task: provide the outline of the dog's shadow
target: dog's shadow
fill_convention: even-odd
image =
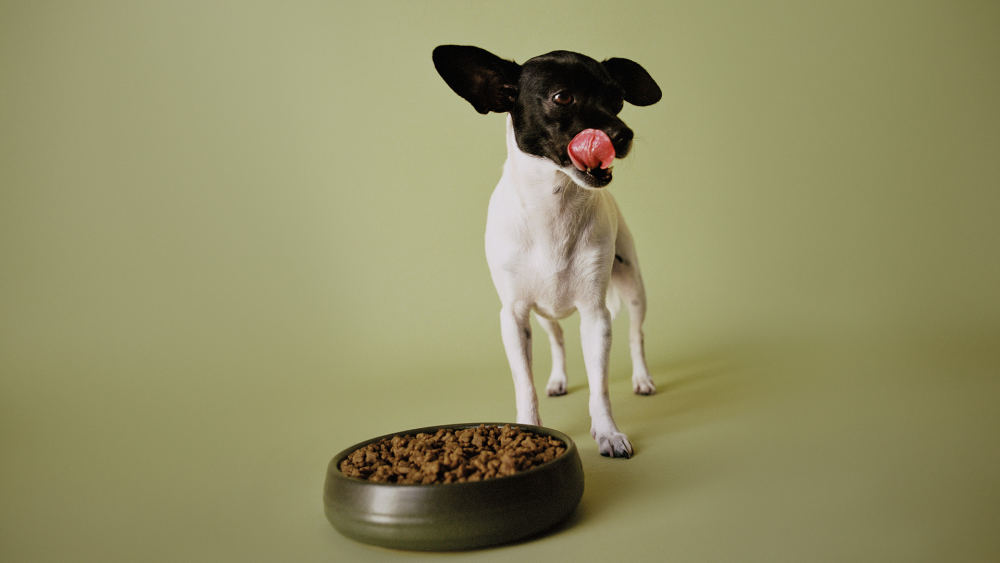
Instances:
[[[630,372],[613,374],[609,384],[616,421],[628,435],[635,449],[635,457],[629,461],[599,457],[589,435],[589,423],[586,417],[572,417],[564,430],[577,441],[584,467],[586,486],[581,504],[569,519],[549,532],[555,533],[617,513],[620,506],[657,490],[690,487],[698,480],[711,479],[712,469],[707,462],[703,468],[698,460],[687,459],[683,471],[673,465],[669,445],[670,436],[709,423],[720,417],[728,416],[727,412],[750,394],[750,380],[738,361],[722,357],[707,356],[677,361],[659,363],[650,368],[658,392],[650,396],[638,396],[631,392]],[[568,397],[576,396],[584,405],[589,391],[585,382],[570,386]]]
[[[657,387],[656,393],[648,396],[639,396],[632,392],[629,372],[614,373],[609,381],[610,393],[616,420],[635,446],[640,447],[645,437],[661,437],[664,432],[674,432],[710,420],[723,410],[747,396],[750,382],[739,361],[718,357],[705,357],[663,363],[650,367],[650,373]],[[585,381],[569,385],[566,398],[550,396],[549,400],[585,403],[590,389]],[[589,435],[589,421],[588,417],[567,417],[560,429],[573,436]]]
[[[649,402],[630,401],[619,409],[621,424],[626,425],[633,440],[641,443],[644,436],[659,436],[702,424],[715,419],[731,407],[747,398],[751,393],[751,380],[746,369],[736,360],[717,358],[703,358],[660,365],[651,370],[654,381],[658,387],[656,395],[645,397]]]

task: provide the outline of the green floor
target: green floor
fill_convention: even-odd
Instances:
[[[986,2],[842,2],[820,7],[791,2],[504,3],[237,4],[100,2],[0,3],[0,469],[0,560],[7,562],[511,560],[538,561],[1000,561],[1000,410],[1000,221],[1000,71],[1000,9]],[[321,496],[326,463],[336,451],[372,436],[433,424],[513,419],[513,390],[499,338],[498,305],[483,256],[484,211],[503,159],[503,117],[478,115],[435,75],[429,55],[438,43],[476,44],[518,61],[557,48],[636,59],[660,82],[665,98],[658,105],[621,112],[637,133],[633,154],[617,164],[612,189],[636,238],[650,302],[645,348],[659,393],[645,398],[630,393],[625,318],[616,319],[610,385],[614,414],[637,450],[630,461],[601,458],[590,436],[577,320],[566,322],[570,394],[540,399],[542,422],[571,435],[580,447],[587,483],[581,506],[564,527],[530,542],[458,554],[416,554],[369,547],[343,538],[325,522]],[[536,338],[536,382],[548,373],[548,348]]]

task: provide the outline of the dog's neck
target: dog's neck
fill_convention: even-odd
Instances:
[[[545,158],[526,153],[518,147],[514,131],[512,117],[508,114],[506,120],[507,159],[504,166],[504,179],[510,181],[522,199],[527,202],[540,203],[544,200],[560,200],[587,201],[596,196],[597,191],[586,189],[579,186],[553,162]]]
[[[504,172],[497,189],[515,198],[519,203],[512,208],[517,209],[522,220],[529,224],[528,232],[533,233],[532,238],[547,238],[549,247],[554,248],[559,256],[571,256],[580,234],[586,230],[586,224],[595,218],[595,210],[603,199],[610,197],[602,190],[586,189],[578,185],[552,161],[523,152],[517,145],[512,124],[512,118],[507,116],[507,139],[508,157],[504,165]]]

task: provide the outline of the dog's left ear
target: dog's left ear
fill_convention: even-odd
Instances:
[[[660,100],[662,96],[662,92],[654,80],[642,66],[631,60],[623,58],[610,58],[601,63],[611,76],[624,89],[624,99],[633,105],[642,106],[652,105]]]
[[[479,113],[485,114],[491,111],[500,113],[512,110],[518,91],[518,83],[521,67],[513,61],[505,60],[483,49],[473,46],[443,45],[434,48],[432,56],[435,67],[447,84],[460,96],[470,102]]]

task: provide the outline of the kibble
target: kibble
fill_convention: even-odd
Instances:
[[[429,484],[471,482],[508,476],[550,461],[565,453],[566,447],[563,442],[552,437],[538,434],[513,426],[481,425],[462,429],[440,429],[433,433],[418,433],[414,435],[398,435],[383,439],[354,450],[341,461],[339,468],[346,476],[382,483],[413,484]]]

